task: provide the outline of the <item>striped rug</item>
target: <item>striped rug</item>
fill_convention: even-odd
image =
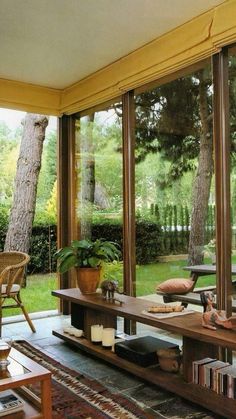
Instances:
[[[97,381],[66,367],[25,341],[16,341],[13,345],[17,350],[52,372],[52,397],[53,419],[95,419],[151,419],[152,417],[127,398],[119,394],[112,393]],[[40,394],[40,390],[39,386],[34,386],[30,389],[38,395]]]

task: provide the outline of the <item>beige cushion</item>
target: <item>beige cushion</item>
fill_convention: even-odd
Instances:
[[[11,292],[18,292],[20,290],[20,286],[18,284],[14,284],[11,288]],[[1,288],[1,293],[4,294],[6,293],[6,286],[4,283]]]
[[[191,279],[181,278],[172,278],[174,279],[169,279],[158,285],[157,290],[167,294],[183,294],[188,292],[192,289],[194,284],[192,280]]]

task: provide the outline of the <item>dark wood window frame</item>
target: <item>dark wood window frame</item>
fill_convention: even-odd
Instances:
[[[75,147],[75,115],[68,116],[64,114],[59,120],[58,146],[57,151],[58,159],[57,163],[58,167],[58,208],[57,231],[57,240],[58,248],[64,247],[70,242],[73,237],[75,229],[75,215],[74,217],[75,209],[75,182],[74,169]],[[59,281],[60,289],[65,289],[71,287],[73,283],[71,272],[67,272],[59,275]],[[68,314],[70,310],[69,306],[67,302],[62,302],[60,305],[60,309],[64,314]]]
[[[228,315],[232,315],[232,306],[231,299],[232,291],[231,268],[231,244],[232,240],[231,233],[230,206],[230,147],[229,124],[229,98],[228,75],[228,48],[226,47],[218,54],[213,56],[212,61],[214,93],[214,100],[213,104],[214,110],[214,148],[216,196],[216,242],[217,254],[216,262],[217,296],[218,305],[219,309],[225,309]]]

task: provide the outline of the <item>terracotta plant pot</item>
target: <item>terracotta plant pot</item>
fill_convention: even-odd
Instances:
[[[79,268],[75,271],[77,271],[77,284],[82,294],[88,294],[95,293],[100,281],[100,275],[101,269],[99,268]]]

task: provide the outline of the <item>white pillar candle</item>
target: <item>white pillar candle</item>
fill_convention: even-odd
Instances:
[[[94,343],[101,343],[102,341],[102,337],[103,325],[98,325],[92,325],[91,328],[91,341]]]
[[[114,345],[115,335],[115,329],[113,328],[103,328],[102,335],[102,346],[105,348],[110,348]]]

